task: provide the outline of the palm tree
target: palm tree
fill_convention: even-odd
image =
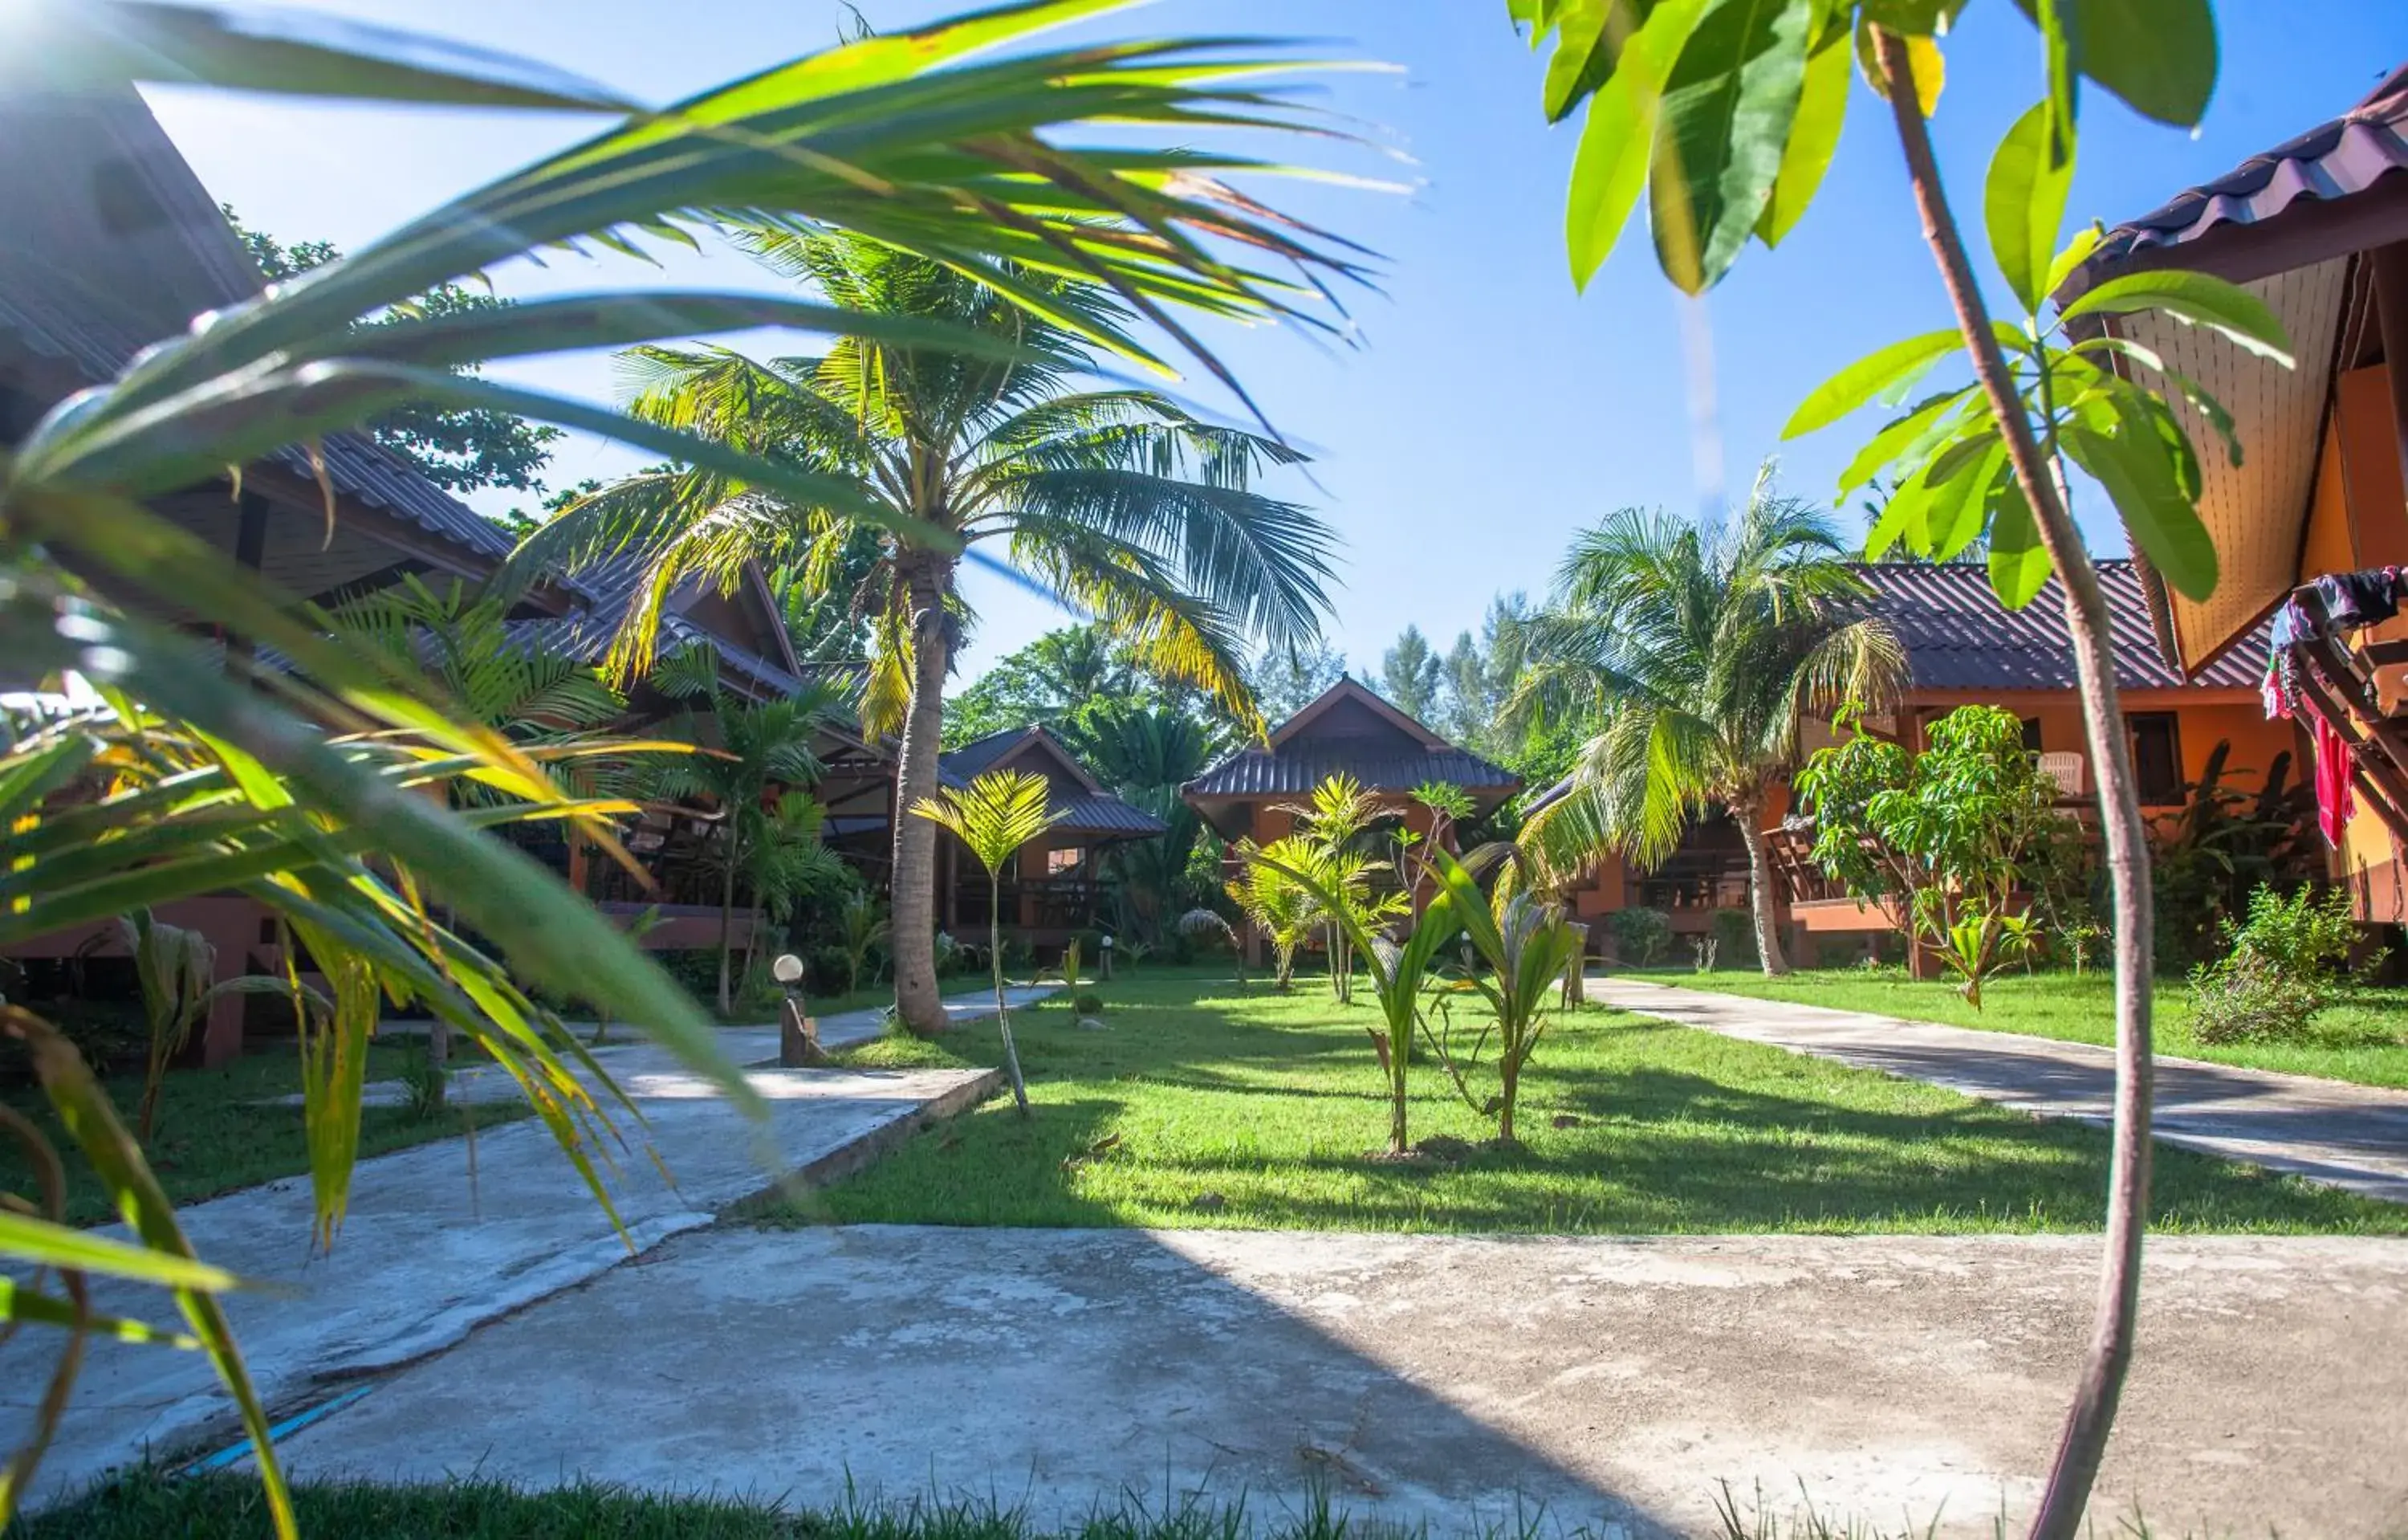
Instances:
[[[717,1001],[722,1014],[733,1011],[732,926],[738,878],[761,869],[765,845],[780,841],[783,816],[769,799],[773,788],[807,786],[817,780],[823,770],[810,746],[819,729],[844,718],[844,705],[836,685],[810,684],[795,696],[755,705],[741,700],[722,688],[717,649],[699,642],[661,660],[652,681],[664,693],[695,702],[666,735],[695,744],[702,751],[662,757],[650,778],[650,790],[661,799],[705,799],[717,810],[720,827],[711,851],[721,880]]]
[[[744,242],[756,256],[851,310],[891,322],[876,335],[841,338],[822,356],[755,360],[725,349],[642,348],[628,355],[633,416],[796,466],[846,489],[844,506],[804,502],[691,465],[634,477],[580,503],[522,546],[521,560],[547,567],[634,551],[651,575],[613,650],[621,669],[638,669],[649,652],[661,597],[694,580],[732,583],[751,560],[789,563],[805,586],[829,582],[845,543],[866,525],[880,530],[880,558],[847,597],[873,621],[874,648],[861,714],[870,731],[900,730],[897,805],[913,806],[937,792],[943,691],[964,613],[954,581],[964,559],[1000,565],[979,546],[1000,546],[1011,569],[1084,609],[1147,670],[1210,689],[1242,721],[1260,727],[1242,667],[1246,633],[1286,646],[1311,640],[1325,606],[1330,537],[1316,514],[1251,489],[1259,472],[1303,457],[1273,439],[1205,423],[1154,391],[1083,388],[1096,338],[1117,338],[1128,314],[1107,291],[1003,265],[975,276],[850,235],[757,233]],[[944,1026],[934,961],[935,827],[907,817],[895,828],[894,943],[898,1013],[911,1029],[932,1033]],[[996,351],[982,354],[897,340],[908,322],[987,339]],[[996,282],[1043,298],[1042,319],[996,293]]]
[[[1048,811],[1049,786],[1044,777],[1029,772],[1007,770],[980,775],[959,793],[949,790],[913,803],[910,812],[932,829],[939,826],[952,831],[988,870],[990,876],[990,957],[998,1021],[1017,1111],[1025,1117],[1030,1110],[1009,1019],[1002,957],[1000,872],[1023,844],[1043,833],[1055,819]]]
[[[1802,722],[1850,702],[1878,707],[1894,692],[1904,660],[1893,633],[1859,608],[1869,590],[1843,559],[1844,541],[1811,506],[1774,494],[1762,475],[1735,525],[1717,532],[1641,510],[1623,510],[1579,538],[1559,572],[1555,601],[1530,629],[1530,662],[1512,701],[1513,713],[1570,712],[1595,725],[1573,771],[1571,792],[1533,817],[1522,835],[1541,871],[1566,876],[1610,848],[1646,867],[1669,856],[1697,815],[1718,805],[1738,824],[1748,857],[1755,931],[1765,973],[1786,973],[1773,918],[1773,895],[1762,826],[1770,791],[1795,765]]]
[[[1275,990],[1283,994],[1291,991],[1295,953],[1324,915],[1321,906],[1291,872],[1311,867],[1320,856],[1317,847],[1300,836],[1289,835],[1261,849],[1264,860],[1245,860],[1240,876],[1226,883],[1226,892],[1243,915],[1265,934],[1273,950]],[[1233,935],[1232,945],[1240,951],[1241,971],[1243,951]]]

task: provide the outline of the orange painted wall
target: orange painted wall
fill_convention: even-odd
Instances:
[[[2408,500],[2404,500],[2401,450],[2386,368],[2380,366],[2344,373],[2337,381],[2334,409],[2340,453],[2342,475],[2349,508],[2356,568],[2408,563]]]

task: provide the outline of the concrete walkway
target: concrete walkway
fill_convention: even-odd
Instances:
[[[1978,1030],[1610,977],[1586,982],[1588,1000],[1679,1024],[1942,1086],[1967,1095],[2042,1115],[2109,1125],[2113,1115],[2114,1056],[2108,1048],[2017,1034]],[[2154,1131],[2160,1140],[2396,1202],[2408,1202],[2408,1092],[2163,1057],[2157,1060]]]
[[[605,1181],[627,1232],[624,1241],[545,1128],[533,1118],[360,1161],[351,1187],[349,1216],[330,1255],[311,1255],[311,1186],[303,1175],[186,1207],[179,1216],[198,1254],[261,1286],[226,1302],[254,1380],[271,1411],[325,1395],[324,1382],[391,1369],[454,1345],[475,1328],[613,1268],[773,1185],[778,1171],[822,1182],[863,1163],[929,1120],[977,1103],[1001,1085],[999,1071],[842,1072],[751,1068],[746,1076],[771,1104],[767,1124],[751,1125],[662,1050],[635,1043],[604,1051],[608,1072],[642,1111],[643,1125],[618,1116],[630,1145],[611,1148]],[[40,1472],[43,1493],[52,1498],[121,1463],[236,1434],[232,1409],[200,1354],[93,1341],[64,1426]],[[15,1446],[48,1374],[55,1336],[27,1331],[0,1350],[0,1446]],[[95,1284],[94,1307],[156,1320],[173,1317],[156,1290]],[[775,1058],[775,1027],[726,1029],[724,1042],[739,1064]],[[875,1011],[826,1022],[827,1042],[857,1042],[880,1029]],[[958,1020],[992,1014],[991,993],[947,1001]],[[1019,990],[1022,1001],[1052,991]]]
[[[436,1362],[408,1370],[286,1442],[298,1475],[435,1479],[464,1471],[546,1486],[589,1476],[656,1490],[718,1490],[822,1507],[860,1492],[1027,1504],[1039,1522],[1072,1522],[1136,1497],[1159,1514],[1200,1489],[1265,1522],[1299,1510],[1315,1482],[1354,1513],[1428,1522],[1431,1534],[1721,1535],[1710,1508],[1721,1480],[1789,1514],[1804,1489],[1819,1510],[1899,1532],[1990,1536],[1993,1516],[2028,1517],[2087,1334],[2099,1242],[2075,1236],[1532,1238],[874,1227],[766,1231],[726,1227],[673,1241],[653,1259],[483,1331]],[[2138,1502],[2158,1534],[2378,1536],[2408,1526],[2408,1469],[2399,1457],[2408,1370],[2408,1245],[2384,1239],[2153,1237],[2145,1269],[2146,1326],[2094,1509],[2102,1535]]]

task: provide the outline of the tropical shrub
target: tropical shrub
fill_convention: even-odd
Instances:
[[[2192,970],[2192,1030],[2201,1043],[2293,1040],[2305,1035],[2318,1015],[2331,1004],[2344,966],[2361,938],[2346,892],[2337,888],[2321,892],[2302,887],[2286,898],[2263,885],[2251,894],[2244,922],[2225,921],[2226,956]]]
[[[1104,1001],[1101,996],[1089,992],[1082,992],[1076,995],[1072,1001],[1074,1011],[1080,1017],[1095,1017],[1100,1015],[1104,1008]]]
[[[1802,806],[1814,819],[1813,860],[1855,895],[1886,904],[1909,944],[1927,947],[1957,976],[1960,992],[1979,1010],[1983,984],[2003,966],[2024,959],[2037,943],[2038,924],[2025,909],[2037,856],[2068,839],[2070,820],[2055,809],[2057,787],[2024,743],[2020,720],[1999,707],[1966,705],[1929,725],[1926,751],[1913,756],[1895,742],[1868,734],[1851,718],[1849,738],[1815,753],[1795,780]]]
[[[2239,789],[2228,781],[2229,742],[2219,741],[2208,755],[2198,781],[2186,787],[2180,813],[2152,830],[2151,873],[2157,904],[2156,961],[2163,972],[2214,959],[2224,943],[2228,923],[2247,912],[2256,890],[2264,884],[2290,892],[2322,875],[2322,848],[2308,833],[2313,802],[2312,788],[2290,780],[2291,755],[2277,754],[2255,792]]]
[[[1711,916],[1711,935],[1715,946],[1715,967],[1745,968],[1757,966],[1755,928],[1751,915],[1738,911],[1719,908]]]
[[[1029,1105],[1010,1025],[1005,981],[1006,957],[999,887],[1001,871],[1024,844],[1044,833],[1059,816],[1048,811],[1050,788],[1044,776],[1024,771],[999,770],[980,775],[960,790],[946,789],[912,804],[911,814],[951,831],[990,872],[990,961],[998,1024],[1016,1107],[1022,1117],[1029,1115]]]
[[[1462,1062],[1453,1053],[1453,1032],[1433,1032],[1426,1019],[1421,1023],[1423,1035],[1468,1103],[1498,1118],[1498,1144],[1510,1147],[1517,1142],[1514,1122],[1520,1075],[1547,1029],[1566,971],[1578,958],[1583,939],[1557,905],[1542,902],[1525,890],[1507,890],[1501,884],[1485,895],[1463,865],[1441,850],[1430,856],[1431,871],[1441,887],[1439,900],[1452,911],[1437,923],[1460,930],[1479,965],[1467,971],[1471,985],[1486,1003],[1497,1045],[1495,1071],[1500,1089],[1491,1101],[1472,1092],[1468,1072],[1477,1069],[1478,1039]]]
[[[1662,959],[1671,949],[1673,932],[1670,915],[1660,910],[1643,906],[1635,906],[1607,914],[1603,922],[1618,960],[1626,967],[1648,967]]]

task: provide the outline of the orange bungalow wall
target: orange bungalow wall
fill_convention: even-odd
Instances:
[[[2377,365],[2341,373],[2335,380],[2330,430],[2325,434],[2297,575],[2302,584],[2328,574],[2408,562],[2408,485],[2403,485],[2401,445],[2387,367]],[[2345,827],[2344,840],[2332,857],[2332,877],[2351,892],[2360,918],[2376,923],[2408,923],[2408,853],[2378,816],[2361,805]],[[2408,692],[2398,671],[2377,675],[2383,707],[2395,714],[2408,710]],[[2370,640],[2393,641],[2408,639],[2408,615],[2372,628]]]

